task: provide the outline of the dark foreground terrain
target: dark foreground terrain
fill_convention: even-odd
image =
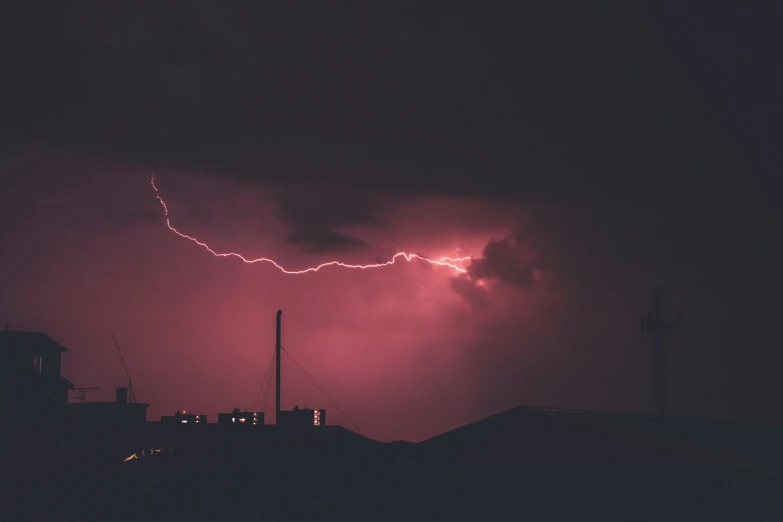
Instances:
[[[267,426],[261,431],[226,430],[216,425],[169,430],[153,422],[138,428],[75,425],[54,427],[29,423],[24,430],[9,429],[4,445],[3,473],[5,496],[2,520],[248,520],[285,521],[321,518],[328,520],[684,520],[783,520],[780,428],[681,419],[657,420],[646,417],[542,410],[520,407],[418,444],[380,444],[338,427],[290,431]]]

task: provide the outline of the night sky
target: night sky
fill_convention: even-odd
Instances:
[[[346,419],[283,355],[283,404],[327,408],[329,422],[360,429],[372,438],[419,440],[519,404],[652,412],[652,344],[640,330],[639,317],[650,309],[654,284],[666,285],[671,310],[685,315],[685,330],[670,337],[670,413],[765,421],[780,421],[781,303],[780,192],[783,69],[778,65],[780,7],[721,2],[569,1],[565,2],[345,1],[145,0],[66,2],[1,0],[2,81],[0,85],[0,272],[3,276],[0,321],[17,330],[41,331],[67,347],[62,373],[78,386],[102,386],[88,398],[109,400],[126,379],[110,336],[117,335],[140,401],[151,403],[148,419],[182,409],[210,415],[253,405],[274,349],[274,312],[283,309],[283,345],[350,418]],[[386,262],[400,250],[433,259],[469,256],[462,272],[416,260],[368,270],[329,267],[303,275],[286,275],[271,265],[217,257],[170,231],[150,180],[153,173],[174,227],[219,251],[272,259],[292,271],[334,260],[361,265]]]

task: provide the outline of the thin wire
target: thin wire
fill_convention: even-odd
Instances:
[[[128,379],[130,395],[131,401],[135,403],[136,401],[135,394],[128,369],[123,357],[119,346],[116,338],[112,332],[112,337],[120,358]]]
[[[268,365],[267,370],[264,381],[262,384],[263,391],[263,397],[261,406],[262,410],[263,410],[266,399],[270,385],[273,375],[275,364],[275,356],[273,352]],[[258,396],[254,405],[253,410],[256,411],[256,404],[258,400]]]
[[[267,378],[261,407],[262,411],[266,412],[267,408],[266,406],[268,398],[270,394],[272,380],[271,375],[272,370],[277,366],[272,362],[270,366],[269,378]]]
[[[271,373],[271,369],[274,358],[274,353],[270,360],[267,366],[266,372],[263,379],[256,397],[255,401],[254,401],[252,410],[255,411],[258,400],[261,395],[262,390],[264,390],[268,381],[269,381],[269,377]]]
[[[305,375],[316,387],[336,408],[357,430],[361,435],[364,435],[357,423],[352,420],[337,404],[333,399],[326,394],[314,380],[301,366],[285,348],[281,346],[281,348]]]
[[[258,388],[258,393],[256,393],[256,399],[253,403],[253,410],[257,409],[256,408],[256,403],[258,402],[258,398],[261,396],[261,392],[264,388],[265,383],[266,385],[266,380],[269,375],[269,365],[273,362],[270,360],[266,365],[266,372],[264,372],[264,377],[265,378],[261,379],[261,384]]]
[[[253,405],[253,411],[254,411],[262,390],[264,386],[268,380],[271,369],[274,359],[274,352],[267,366],[267,369],[263,380],[260,387]]]

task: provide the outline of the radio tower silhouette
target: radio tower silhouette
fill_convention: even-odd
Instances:
[[[275,358],[275,366],[276,370],[275,387],[276,398],[275,407],[275,422],[277,426],[281,424],[280,418],[281,404],[281,320],[282,310],[278,310],[276,317],[276,335]]]
[[[654,344],[654,391],[656,403],[656,414],[660,417],[664,417],[666,405],[665,376],[665,363],[664,334],[669,330],[681,330],[682,324],[682,314],[678,312],[676,320],[672,320],[665,301],[665,292],[663,286],[656,286],[654,290],[653,305],[653,310],[641,319],[642,331],[653,336]]]

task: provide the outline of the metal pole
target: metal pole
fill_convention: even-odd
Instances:
[[[642,317],[642,330],[653,336],[654,346],[654,390],[656,415],[664,418],[666,409],[665,366],[666,366],[665,355],[664,337],[667,330],[671,329],[680,330],[682,325],[682,314],[677,314],[676,320],[672,320],[666,306],[664,288],[660,286],[656,286],[654,291],[653,310],[648,314],[646,319]]]
[[[276,317],[276,338],[275,357],[276,379],[275,383],[276,389],[275,418],[275,423],[280,425],[281,397],[281,320],[282,310],[278,310]]]
[[[666,400],[665,385],[664,334],[664,321],[663,314],[665,305],[664,302],[664,289],[656,286],[654,296],[654,307],[655,325],[653,334],[654,336],[654,374],[656,405],[656,412],[659,417],[665,417]]]

